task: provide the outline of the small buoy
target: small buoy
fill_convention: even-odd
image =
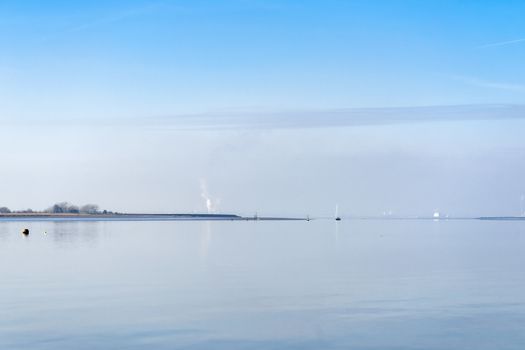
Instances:
[[[29,235],[29,229],[26,228],[22,230],[22,234],[27,235],[25,236]]]

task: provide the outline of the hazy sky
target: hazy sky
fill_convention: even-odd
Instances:
[[[204,191],[219,211],[268,214],[331,215],[336,202],[346,215],[374,215],[389,211],[401,215],[430,215],[435,209],[453,215],[520,214],[520,197],[525,191],[525,20],[524,1],[238,1],[17,1],[0,2],[0,204],[16,209],[27,208],[42,209],[56,201],[95,202],[106,208],[124,211],[205,211]]]

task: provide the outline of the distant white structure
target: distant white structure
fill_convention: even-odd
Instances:
[[[440,213],[436,211],[435,213],[434,211],[433,218],[435,219],[439,219],[440,217]]]
[[[335,220],[337,221],[341,221],[341,219],[339,215],[338,203],[337,205],[336,203],[335,212]]]

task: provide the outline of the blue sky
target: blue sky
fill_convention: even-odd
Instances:
[[[234,1],[2,1],[0,7],[0,147],[6,151],[0,173],[1,206],[43,208],[55,201],[92,202],[120,211],[205,211],[201,194],[203,182],[221,211],[302,214],[330,214],[338,202],[343,214],[373,215],[388,211],[409,215],[425,215],[439,209],[453,215],[516,214],[524,179],[525,85],[525,3],[521,1]],[[28,192],[20,197],[22,186]]]
[[[3,2],[0,6],[0,74],[4,77],[2,117],[21,118],[129,118],[209,112],[226,109],[263,109],[270,110],[444,105],[488,103],[522,103],[525,92],[525,72],[522,68],[525,53],[525,24],[522,19],[525,3],[518,1],[239,1],[102,1],[96,2],[39,1]]]

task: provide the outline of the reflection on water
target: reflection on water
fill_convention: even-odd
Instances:
[[[83,244],[95,244],[104,227],[105,222],[101,221],[88,221],[84,222],[78,221],[56,221],[48,225],[40,228],[44,229],[43,233],[51,237],[55,242],[63,244],[78,244],[79,240]],[[51,226],[49,230],[45,230],[47,226]]]
[[[0,223],[0,242],[5,242],[9,237],[9,232],[10,234],[9,227],[6,225],[1,225]]]
[[[525,342],[525,275],[521,272],[525,261],[525,235],[522,222],[432,221],[395,221],[218,222],[0,222],[0,349],[271,349],[522,349]],[[25,226],[32,231],[27,238],[19,233]]]
[[[336,247],[336,250],[339,245],[339,221],[336,221],[334,225],[334,237],[335,249]]]
[[[80,244],[95,243],[99,236],[104,230],[105,221],[77,221],[60,220],[56,221],[35,221],[37,222],[25,221],[12,222],[6,221],[0,221],[0,240],[11,241],[16,238],[16,233],[20,233],[25,229],[29,230],[29,236],[43,238],[54,241],[59,244]]]
[[[211,246],[212,242],[212,231],[211,227],[212,223],[209,221],[206,221],[202,222],[203,229],[201,234],[199,255],[203,259],[204,263],[206,263]]]

